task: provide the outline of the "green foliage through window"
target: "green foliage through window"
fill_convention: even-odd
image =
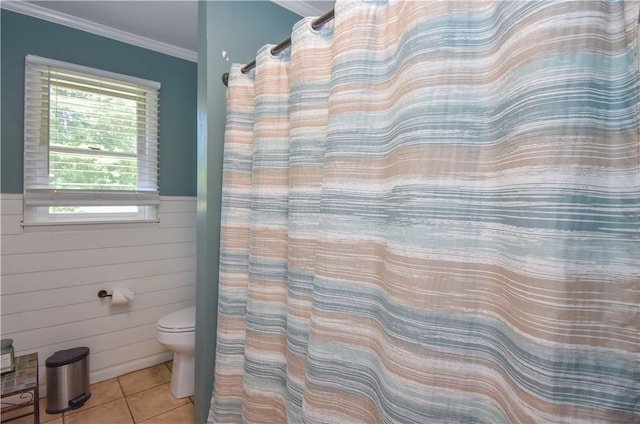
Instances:
[[[51,186],[68,189],[99,189],[107,185],[114,190],[135,190],[137,185],[138,114],[136,101],[103,94],[71,89],[52,84],[49,92],[51,103],[49,122],[49,138],[50,142],[49,163],[49,177]]]

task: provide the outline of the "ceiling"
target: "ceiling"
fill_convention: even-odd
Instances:
[[[0,4],[5,9],[15,11],[112,38],[193,61],[197,61],[197,14],[198,2],[194,0],[168,1],[106,1],[102,0],[46,1],[10,1],[2,0]],[[301,16],[319,16],[333,7],[335,1],[271,0],[275,3]]]

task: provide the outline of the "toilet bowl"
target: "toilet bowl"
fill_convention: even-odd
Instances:
[[[170,390],[174,397],[179,398],[187,397],[193,395],[194,391],[194,379],[195,365],[194,361],[195,347],[195,306],[186,308],[167,314],[159,319],[157,325],[157,340],[169,350],[173,352],[173,363]]]

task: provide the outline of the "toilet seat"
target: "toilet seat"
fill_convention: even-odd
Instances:
[[[167,333],[186,333],[195,331],[195,307],[190,307],[188,308],[182,309],[166,315],[159,319],[157,323],[157,330]]]
[[[162,327],[158,325],[157,330],[164,333],[186,333],[195,332],[195,327],[191,328],[178,329]]]

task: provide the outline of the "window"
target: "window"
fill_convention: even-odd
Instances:
[[[157,180],[158,108],[159,83],[29,55],[26,59],[25,73],[24,224],[60,222],[156,220],[159,197]]]

